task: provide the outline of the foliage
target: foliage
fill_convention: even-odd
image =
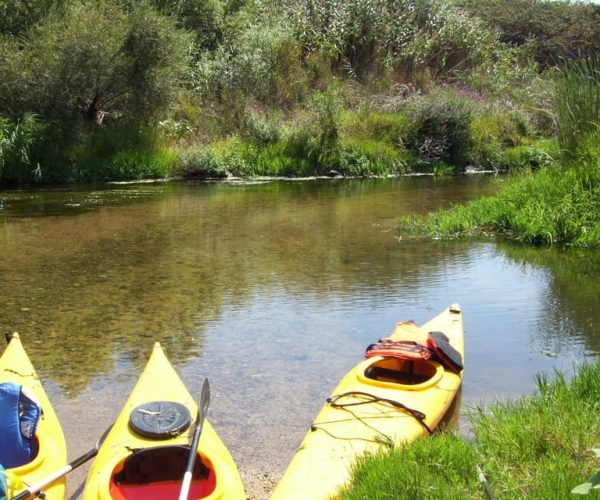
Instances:
[[[230,176],[247,176],[256,175],[255,164],[255,152],[251,145],[236,137],[232,137],[223,141],[219,141],[204,147],[193,147],[180,153],[180,164],[176,171],[180,175],[184,177],[203,178],[220,178]]]
[[[40,178],[41,172],[34,158],[34,149],[38,138],[43,128],[37,116],[32,114],[28,114],[14,123],[8,119],[0,116],[0,181],[7,183],[20,183],[28,180]]]
[[[224,22],[225,14],[225,4],[220,0],[151,0],[151,5],[155,6],[159,11],[167,16],[174,17],[177,21],[178,26],[194,34],[195,45],[198,50],[213,50],[217,48],[223,37]]]
[[[251,98],[266,104],[279,104],[287,106],[303,100],[310,81],[310,72],[301,58],[300,48],[289,28],[280,22],[270,22],[264,20],[257,25],[253,24],[236,31],[232,37],[226,40],[214,52],[204,52],[193,65],[190,72],[190,82],[194,93],[208,103],[214,102],[227,104],[228,97],[233,92],[240,92],[246,99]]]
[[[354,139],[367,140],[375,140],[389,145],[402,147],[409,129],[409,117],[404,113],[388,113],[372,111],[367,108],[356,113],[349,111],[342,113],[340,126],[341,133]]]
[[[589,134],[595,135],[596,139],[600,134],[600,56],[596,55],[586,59],[580,59],[567,65],[558,74],[555,81],[554,103],[555,117],[559,143],[568,158],[574,158],[582,140],[589,139]]]
[[[0,0],[0,34],[5,35],[20,35],[25,33],[44,18],[53,8],[60,8],[65,2],[65,0]]]
[[[545,68],[582,56],[593,56],[600,47],[600,6],[589,3],[561,0],[549,2],[538,0],[514,0],[508,3],[504,0],[458,0],[456,3],[493,28],[499,30],[501,41],[512,46],[532,45],[536,61]]]
[[[415,99],[409,103],[407,111],[410,117],[410,126],[407,139],[409,148],[425,162],[429,164],[443,163],[460,166],[465,166],[472,144],[470,129],[473,112],[473,106],[470,100],[463,98],[452,92],[436,92],[424,97]]]
[[[132,10],[125,10],[109,0],[102,2],[73,3],[63,12],[53,11],[23,39],[4,37],[0,44],[0,71],[3,75],[0,85],[0,110],[15,117],[27,111],[35,111],[50,121],[68,123],[80,118],[100,124],[106,119],[117,119],[123,116],[148,118],[164,111],[176,96],[180,78],[184,68],[188,42],[187,35],[175,28],[172,21],[160,15],[145,3],[138,4]]]
[[[578,139],[566,147],[574,156],[593,163],[595,130],[583,124],[594,121],[562,97],[553,99],[578,116],[573,119],[550,121],[551,77],[541,73],[533,58],[537,45],[528,43],[504,45],[487,25],[489,20],[468,0],[460,4],[433,0],[143,0],[0,0],[0,114],[14,126],[32,114],[45,126],[32,128],[26,162],[9,162],[21,173],[8,176],[4,167],[3,181],[28,182],[43,173],[42,181],[150,175],[149,171],[168,173],[173,154],[182,154],[189,171],[256,175],[272,173],[291,175],[327,174],[331,169],[349,175],[385,175],[413,168],[442,174],[469,165],[495,169],[526,165],[536,168],[551,161],[530,142],[543,134],[546,138],[558,130],[560,139],[576,135]],[[146,144],[128,130],[133,123],[147,131],[155,127],[161,144]],[[585,9],[572,9],[560,1],[556,11],[572,13],[561,19],[572,32]],[[557,89],[579,71],[573,65],[556,77]],[[99,146],[108,136],[116,143],[107,153]],[[137,170],[131,166],[137,160],[148,166]],[[500,0],[485,0],[482,11]],[[520,6],[539,0],[518,0]],[[541,16],[537,3],[531,12]],[[153,160],[165,157],[161,167]]]
[[[470,125],[470,132],[473,146],[470,155],[470,163],[483,168],[497,170],[530,164],[526,161],[519,165],[517,161],[510,161],[507,157],[507,151],[521,145],[530,133],[531,128],[526,118],[515,112],[484,111],[475,114]],[[515,155],[520,157],[523,155]]]
[[[306,0],[299,0],[288,7],[289,16],[300,39],[308,52],[323,51],[332,54],[340,68],[344,69],[350,76],[359,77],[368,71],[387,68],[409,73],[426,68],[435,78],[451,74],[457,70],[475,66],[484,54],[494,43],[493,34],[448,4],[434,0]]]
[[[263,114],[254,110],[250,109],[246,111],[244,118],[244,126],[246,133],[250,139],[260,145],[264,145],[276,143],[280,139],[281,131],[275,122],[267,117]]]
[[[154,126],[149,126],[137,121],[123,120],[110,127],[99,128],[88,124],[83,130],[80,142],[66,151],[64,156],[68,164],[61,167],[56,175],[61,176],[73,181],[102,181],[169,177],[179,161],[175,152],[168,149],[165,145],[164,129]]]

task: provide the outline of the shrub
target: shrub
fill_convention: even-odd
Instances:
[[[186,177],[196,177],[200,178],[215,177],[225,177],[229,175],[240,176],[249,176],[256,175],[256,150],[249,144],[236,137],[232,137],[227,140],[216,142],[208,146],[191,148],[180,153],[180,164],[176,170],[177,174]]]
[[[406,172],[409,157],[407,153],[382,142],[370,140],[351,140],[342,142],[340,150],[339,163],[336,167],[342,174],[351,176],[386,175]]]
[[[124,116],[148,119],[168,109],[179,92],[189,46],[189,36],[176,28],[172,20],[159,14],[145,3],[138,3],[130,9],[123,8],[115,1],[99,2],[70,2],[64,11],[54,10],[23,38],[4,37],[0,41],[0,110],[15,117],[31,111],[41,114],[46,120],[70,130],[74,124],[82,120],[99,124],[108,119],[114,120]]]
[[[344,70],[352,77],[361,77],[364,73],[380,69],[395,69],[402,68],[408,73],[427,68],[434,77],[451,75],[455,70],[476,66],[494,43],[494,35],[479,23],[473,21],[451,5],[433,0],[317,0],[290,4],[288,11],[297,35],[308,53],[320,51],[331,54],[338,67]]]
[[[451,92],[445,91],[433,93],[427,96],[415,99],[409,103],[407,111],[410,123],[408,137],[408,144],[412,151],[428,164],[443,163],[464,166],[467,162],[472,145],[470,130],[473,108],[472,102]]]
[[[194,92],[206,102],[214,100],[226,103],[227,91],[235,90],[264,103],[275,103],[283,81],[289,80],[290,65],[284,67],[280,55],[288,50],[292,39],[292,33],[284,26],[257,25],[243,31],[222,45],[213,53],[206,52],[200,57],[191,70],[191,83]]]
[[[519,146],[529,133],[529,127],[526,119],[517,113],[497,112],[480,112],[473,117],[470,130],[473,145],[470,155],[470,163],[476,166],[495,170],[511,166],[506,164],[504,156],[504,149]]]
[[[280,131],[278,126],[274,122],[270,120],[262,113],[260,113],[251,109],[247,109],[244,118],[244,125],[245,131],[249,138],[260,145],[266,145],[276,143],[280,138]]]

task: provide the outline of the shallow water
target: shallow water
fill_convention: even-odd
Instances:
[[[430,211],[495,191],[492,177],[435,178],[425,177],[379,180],[317,180],[240,183],[159,183],[64,189],[0,192],[0,274],[3,286],[0,320],[1,331],[18,331],[62,419],[72,458],[87,450],[117,414],[145,362],[154,341],[160,341],[193,394],[198,394],[203,376],[210,377],[212,395],[209,417],[247,478],[266,475],[277,480],[316,413],[343,374],[361,358],[367,344],[391,331],[396,321],[412,319],[421,324],[454,301],[461,303],[465,317],[466,365],[461,407],[525,394],[534,390],[534,374],[573,370],[573,366],[600,353],[600,256],[595,252],[579,252],[482,241],[418,241],[398,238],[397,225],[402,215]]]

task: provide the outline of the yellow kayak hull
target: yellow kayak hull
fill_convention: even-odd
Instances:
[[[42,407],[43,415],[38,424],[36,432],[39,448],[39,452],[33,461],[20,467],[8,469],[9,473],[17,476],[22,480],[25,487],[40,482],[68,463],[65,438],[57,416],[27,354],[18,336],[15,332],[0,359],[0,383],[7,382],[13,382],[26,388],[33,395]],[[66,478],[62,477],[49,485],[43,490],[48,500],[56,500],[65,498],[65,492]]]
[[[156,343],[147,364],[121,412],[105,439],[89,471],[83,493],[83,499],[113,499],[115,482],[114,478],[115,474],[134,450],[146,449],[169,446],[189,446],[192,439],[194,423],[184,432],[176,436],[160,439],[143,437],[132,430],[129,424],[131,412],[140,405],[156,401],[170,401],[182,404],[189,410],[191,417],[196,418],[198,406],[166,357],[160,344]],[[245,499],[244,488],[237,468],[229,452],[208,421],[204,421],[198,449],[199,458],[212,466],[216,480],[209,495],[200,497],[210,500],[223,499]],[[152,492],[153,485],[146,485],[145,496],[149,498],[158,498],[160,494]],[[157,492],[161,485],[156,484]]]
[[[426,360],[409,361],[378,356],[363,360],[345,376],[333,392],[329,400],[345,393],[365,393],[370,396],[359,395],[343,396],[344,403],[361,403],[352,406],[334,407],[328,402],[319,413],[297,451],[272,496],[272,500],[293,499],[323,499],[332,497],[350,478],[351,467],[359,456],[384,450],[388,445],[399,445],[429,435],[429,431],[413,416],[401,408],[381,401],[370,402],[372,398],[379,398],[401,403],[407,407],[425,414],[424,424],[431,429],[435,429],[450,406],[460,386],[462,375],[447,370],[437,362]],[[450,344],[464,356],[464,346],[462,316],[458,305],[454,304],[420,328],[426,332],[441,331],[450,339]],[[409,363],[413,363],[411,367],[410,379],[400,380],[399,375],[404,375]],[[390,338],[401,333],[406,324],[399,323]],[[375,368],[389,376],[371,378]]]

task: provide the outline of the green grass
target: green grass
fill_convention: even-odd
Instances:
[[[477,466],[481,467],[496,498],[556,499],[569,497],[571,490],[594,475],[600,466],[591,450],[600,446],[600,363],[581,365],[569,383],[560,372],[551,382],[545,377],[537,377],[537,394],[513,401],[495,403],[488,408],[478,407],[469,416],[478,447],[455,436],[442,433],[404,448],[399,448],[380,455],[363,457],[356,465],[350,485],[341,492],[341,499],[373,498],[377,499],[450,498],[471,499],[486,498],[482,485],[478,480]],[[600,488],[590,494],[590,498],[600,498]]]
[[[477,463],[477,456],[474,449],[460,438],[449,434],[439,434],[429,439],[417,441],[412,445],[402,448],[398,448],[390,452],[361,458],[354,467],[352,485],[342,491],[340,497],[345,500],[374,499],[426,498],[430,499],[477,498],[471,492],[477,492],[478,486],[476,469]]]
[[[534,244],[565,244],[583,247],[600,247],[600,158],[596,161],[567,168],[553,166],[534,171],[529,170],[511,175],[501,180],[498,194],[493,197],[481,198],[463,206],[456,206],[447,211],[436,212],[432,214],[404,219],[400,229],[405,232],[436,237],[449,237],[500,234],[510,238]]]

